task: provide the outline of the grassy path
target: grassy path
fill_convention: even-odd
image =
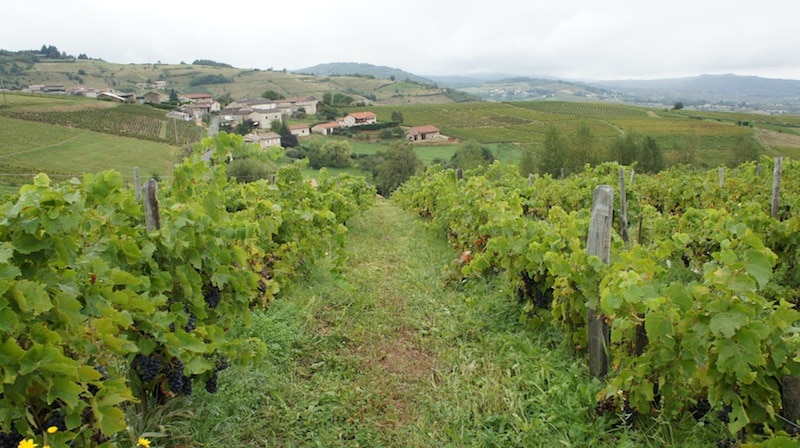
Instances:
[[[196,441],[210,447],[235,446],[405,447],[518,446],[664,446],[675,443],[668,428],[651,427],[643,432],[614,427],[613,416],[596,419],[592,407],[600,384],[587,378],[585,364],[561,345],[558,332],[550,328],[532,329],[518,323],[519,309],[497,282],[445,282],[444,268],[456,256],[441,237],[433,235],[411,216],[389,202],[382,202],[351,224],[348,262],[341,279],[314,270],[308,279],[274,302],[266,312],[258,314],[247,334],[263,339],[269,347],[268,356],[245,368],[230,368],[221,374],[219,394],[195,393],[192,404],[197,416],[190,429]],[[710,446],[707,441],[678,446]]]

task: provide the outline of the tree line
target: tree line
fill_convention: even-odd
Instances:
[[[615,161],[623,165],[636,167],[637,171],[645,173],[656,173],[668,167],[668,162],[665,157],[663,148],[653,136],[628,133],[619,136],[604,146],[592,132],[588,124],[581,125],[573,135],[564,135],[556,126],[551,124],[546,131],[543,145],[538,148],[524,148],[519,167],[521,174],[525,176],[532,173],[548,174],[556,178],[582,172],[586,164],[593,166],[609,161]],[[728,163],[733,166],[748,161],[758,159],[764,149],[751,139],[740,137],[734,141],[728,152]],[[674,148],[676,153],[670,164],[684,164],[692,166],[697,164],[697,142],[688,137],[681,147]]]

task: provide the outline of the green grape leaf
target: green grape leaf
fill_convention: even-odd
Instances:
[[[710,319],[709,328],[716,336],[721,336],[725,338],[731,338],[739,328],[747,323],[747,317],[743,314],[734,310],[729,311],[714,313]]]
[[[760,288],[764,288],[769,282],[773,274],[772,267],[772,261],[767,255],[762,252],[755,250],[749,250],[745,252],[746,271],[756,279]]]
[[[47,394],[47,398],[48,402],[52,402],[58,399],[62,400],[70,407],[76,407],[80,399],[80,395],[84,389],[77,384],[71,379],[65,376],[53,378]]]
[[[34,315],[38,315],[51,309],[53,305],[48,294],[45,289],[44,285],[27,280],[20,280],[12,286],[11,293],[21,311],[25,313],[31,313]]]
[[[645,329],[649,340],[653,342],[659,341],[657,342],[671,349],[674,346],[675,342],[672,337],[673,325],[670,319],[664,313],[656,311],[650,311],[645,318]]]

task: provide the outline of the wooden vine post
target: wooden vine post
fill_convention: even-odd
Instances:
[[[786,375],[781,378],[781,388],[782,410],[781,415],[788,420],[796,424],[800,421],[800,377]],[[779,219],[780,194],[780,185],[782,173],[782,157],[776,157],[774,163],[772,192],[771,213],[772,218]]]
[[[456,171],[456,176],[457,180],[459,180],[463,179],[463,169],[459,168]]]
[[[141,201],[141,187],[139,171],[138,165],[137,167],[134,167],[134,180],[135,198],[137,203]]]
[[[628,232],[629,226],[627,216],[627,202],[626,198],[625,175],[625,171],[623,167],[619,167],[620,201],[620,236],[627,245],[629,238]]]
[[[772,191],[771,214],[772,218],[778,219],[780,200],[780,186],[782,171],[782,157],[776,157],[774,163],[773,180]]]
[[[609,263],[610,259],[611,232],[613,217],[613,187],[606,185],[600,185],[594,191],[590,225],[587,243],[587,254],[599,257],[603,263]],[[602,377],[607,373],[609,364],[608,351],[610,340],[610,328],[598,311],[590,307],[587,311],[588,329],[588,345],[590,374],[595,377]]]
[[[158,190],[157,183],[154,179],[150,179],[144,186],[144,196],[145,221],[148,232],[160,229],[160,214],[158,198]]]
[[[718,170],[719,183],[719,187],[722,188],[724,187],[724,167],[719,167]]]

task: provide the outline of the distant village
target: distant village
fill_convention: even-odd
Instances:
[[[253,125],[255,131],[244,136],[246,141],[258,144],[263,148],[281,145],[281,135],[270,131],[273,122],[317,114],[320,100],[312,96],[305,96],[275,100],[262,98],[235,100],[223,108],[209,93],[192,93],[178,95],[180,106],[164,114],[169,118],[184,121],[192,121],[201,126],[205,116],[218,116],[220,126],[234,127],[249,120]],[[167,81],[156,81],[152,83],[136,83],[135,88],[139,91],[150,89],[147,93],[139,94],[108,89],[98,89],[83,87],[67,88],[62,85],[32,85],[22,91],[30,93],[76,95],[120,103],[157,105],[168,101],[170,96],[166,91]],[[312,133],[324,135],[333,135],[339,129],[375,124],[378,122],[376,113],[368,111],[350,113],[338,120],[320,123],[313,126],[301,123],[288,125],[291,134],[299,137],[308,136]],[[439,129],[431,125],[410,127],[406,132],[406,138],[411,142],[431,141],[443,138]]]

